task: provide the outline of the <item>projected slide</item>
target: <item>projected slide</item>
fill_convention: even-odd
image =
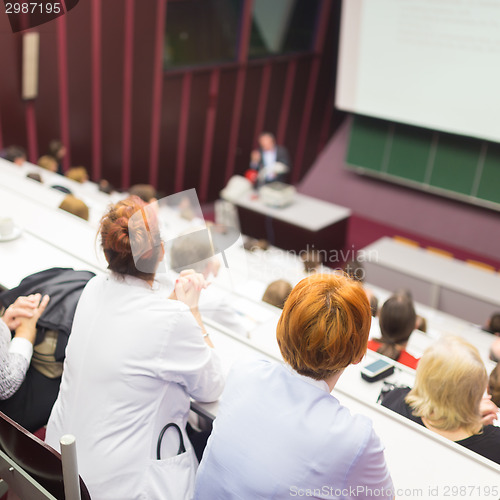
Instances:
[[[337,107],[344,110],[424,127],[500,142],[500,0],[348,0],[343,2],[336,103]]]

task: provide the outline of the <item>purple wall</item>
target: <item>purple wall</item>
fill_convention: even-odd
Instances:
[[[500,256],[500,214],[496,212],[400,186],[368,177],[359,175],[345,169],[345,159],[351,124],[351,120],[347,119],[337,131],[300,185],[299,192],[351,208],[355,214],[460,248],[499,260]]]

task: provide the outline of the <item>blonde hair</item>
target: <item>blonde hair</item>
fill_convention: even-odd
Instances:
[[[478,351],[475,347],[460,337],[447,336],[428,347],[419,362],[416,372],[416,377],[414,386],[405,399],[406,403],[412,408],[413,415],[424,418],[435,428],[450,431],[462,429],[475,434],[481,426],[481,418],[479,406],[487,384],[487,373]]]
[[[366,352],[371,320],[370,306],[366,295],[361,285],[347,277],[333,274],[313,274],[297,284],[286,300],[277,328],[277,340],[284,360],[298,373],[321,381],[339,372],[354,362],[358,362]]]
[[[56,172],[58,168],[58,163],[52,156],[46,155],[39,157],[37,164],[41,167],[52,172]]]
[[[87,205],[81,200],[70,194],[65,197],[59,207],[59,208],[83,219],[88,221],[89,217],[89,209]]]
[[[68,170],[65,174],[66,177],[80,183],[85,183],[88,179],[88,175],[87,171],[85,167],[79,166],[81,167],[73,167]]]

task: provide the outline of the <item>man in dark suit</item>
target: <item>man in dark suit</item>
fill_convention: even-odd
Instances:
[[[260,134],[258,141],[259,143],[259,149],[252,151],[251,155],[250,168],[257,171],[258,175],[256,185],[258,187],[268,183],[277,181],[282,182],[286,181],[290,167],[290,159],[288,151],[285,147],[276,145],[276,140],[273,134],[268,132],[264,132]]]

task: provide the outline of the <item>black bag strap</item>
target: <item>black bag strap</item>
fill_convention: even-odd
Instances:
[[[181,429],[179,427],[176,423],[171,422],[163,427],[159,435],[157,446],[157,460],[161,460],[161,446],[163,438],[165,433],[170,427],[174,427],[178,432],[180,440],[180,443],[177,455],[183,454],[186,450],[184,445],[184,441]]]

